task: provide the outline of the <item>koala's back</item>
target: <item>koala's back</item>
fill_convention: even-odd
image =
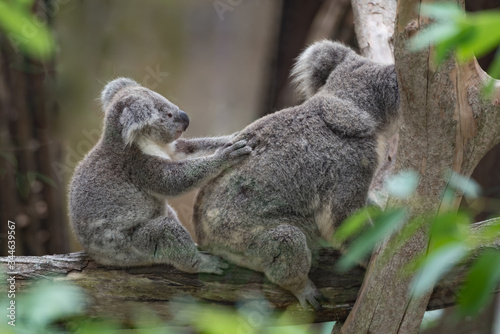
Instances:
[[[376,149],[376,138],[372,136],[361,138],[347,137],[333,130],[323,121],[320,108],[314,102],[275,113],[258,120],[242,131],[256,137],[258,142],[256,149],[249,158],[235,168],[225,172],[205,186],[198,195],[193,218],[197,231],[198,243],[211,249],[210,245],[227,245],[233,249],[244,249],[258,233],[281,224],[293,225],[301,229],[310,243],[314,243],[319,237],[328,238],[334,230],[332,229],[356,209],[364,205],[369,186],[377,163]]]
[[[127,165],[125,159],[97,145],[82,161],[76,169],[71,183],[69,201],[70,215],[75,229],[82,243],[86,244],[97,229],[108,228],[119,225],[123,230],[132,226],[126,226],[126,222],[139,222],[161,214],[163,207],[158,200],[143,191],[133,183],[126,172]]]

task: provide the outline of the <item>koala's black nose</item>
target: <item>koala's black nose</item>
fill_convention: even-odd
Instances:
[[[184,131],[188,128],[189,124],[190,121],[188,116],[185,112],[181,111],[179,111],[179,120],[182,124],[183,122],[183,131]]]

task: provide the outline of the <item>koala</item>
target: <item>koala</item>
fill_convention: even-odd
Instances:
[[[369,187],[379,162],[380,146],[397,128],[399,100],[397,79],[394,65],[380,65],[358,55],[348,47],[331,41],[321,41],[310,46],[300,55],[292,72],[299,91],[306,96],[301,105],[281,110],[257,120],[240,132],[241,137],[252,136],[257,142],[250,157],[234,168],[226,170],[201,188],[195,202],[193,221],[200,247],[239,265],[264,273],[270,281],[293,293],[304,307],[308,303],[317,308],[320,294],[308,277],[312,255],[333,233],[346,217],[366,204]]]
[[[74,230],[83,247],[94,260],[105,265],[125,267],[159,264],[170,264],[183,271],[191,273],[202,272],[220,274],[227,265],[217,257],[201,253],[187,231],[181,224],[175,212],[167,203],[167,197],[176,196],[202,185],[226,169],[242,161],[252,150],[243,139],[234,143],[234,136],[186,140],[178,139],[189,125],[189,117],[175,105],[159,94],[141,86],[131,79],[119,78],[107,84],[102,92],[101,99],[105,115],[103,134],[96,145],[77,167],[71,182],[69,192],[69,212]]]

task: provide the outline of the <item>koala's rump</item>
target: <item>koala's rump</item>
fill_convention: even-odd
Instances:
[[[345,138],[331,131],[321,119],[314,112],[304,113],[300,107],[268,116],[254,123],[242,132],[250,132],[260,140],[251,157],[242,163],[223,173],[217,178],[208,183],[200,192],[195,205],[194,224],[197,230],[198,243],[205,246],[212,244],[223,245],[235,250],[244,249],[258,233],[281,224],[289,224],[299,227],[306,235],[308,242],[326,233],[353,211],[363,205],[376,164],[375,142],[374,138]],[[326,220],[330,225],[325,228],[320,226],[319,220]]]

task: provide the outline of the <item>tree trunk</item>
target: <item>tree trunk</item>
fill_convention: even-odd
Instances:
[[[421,179],[416,195],[420,200],[406,203],[414,215],[423,214],[437,214],[441,208],[442,191],[447,181],[442,176],[444,171],[451,170],[469,177],[480,160],[490,149],[500,141],[500,109],[499,105],[500,89],[497,84],[495,98],[487,101],[480,99],[480,87],[488,77],[474,61],[459,65],[453,57],[438,68],[431,62],[430,49],[412,54],[407,48],[407,42],[417,31],[425,27],[429,22],[419,14],[418,0],[398,0],[397,11],[394,39],[395,43],[394,50],[401,100],[402,123],[395,171],[413,169],[420,173]],[[395,254],[384,242],[373,254],[358,298],[340,333],[416,333],[430,299],[430,291],[422,296],[410,295],[411,278],[404,279],[400,274],[402,267],[416,256],[426,251],[428,243],[428,230],[424,228],[416,233],[399,252]],[[372,13],[387,3],[375,1],[370,3]],[[459,195],[453,209],[461,202]],[[381,258],[391,258],[387,263]],[[369,6],[360,2],[361,6]]]
[[[60,160],[61,145],[49,134],[57,111],[57,106],[50,93],[53,89],[54,67],[53,60],[41,62],[25,56],[14,46],[9,43],[21,37],[11,34],[0,36],[0,217],[0,254],[7,255],[7,220],[16,221],[16,254],[39,255],[69,251],[67,229],[63,200],[65,192],[52,167],[52,162]],[[47,11],[42,9],[48,4],[43,1],[37,1],[34,7],[40,17],[47,16]]]

